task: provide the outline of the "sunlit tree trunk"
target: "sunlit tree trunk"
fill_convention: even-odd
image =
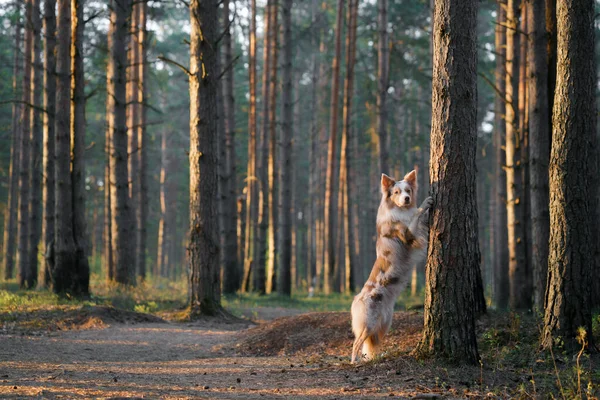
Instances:
[[[283,41],[282,80],[283,86],[282,97],[283,105],[281,139],[279,179],[279,209],[278,218],[279,226],[277,230],[279,237],[278,241],[279,247],[278,252],[279,258],[277,263],[279,270],[277,292],[282,295],[290,296],[292,289],[291,261],[292,251],[292,226],[293,208],[291,192],[292,188],[292,147],[293,129],[292,58],[293,51],[292,30],[292,14],[293,0],[283,0],[282,8]]]
[[[257,172],[257,142],[256,103],[256,0],[251,0],[251,14],[249,32],[250,37],[249,44],[249,90],[248,133],[249,137],[248,142],[248,163],[247,172],[246,215],[244,270],[241,289],[243,293],[250,290],[250,277],[257,264],[258,226],[259,188]]]
[[[139,169],[138,178],[139,204],[136,210],[136,216],[138,223],[138,232],[137,265],[136,269],[138,277],[143,281],[146,276],[147,229],[148,211],[148,178],[147,174],[148,168],[148,140],[146,132],[146,104],[148,95],[147,86],[147,33],[146,29],[147,19],[147,2],[144,1],[138,4],[139,10],[138,15],[139,19],[137,40],[138,38],[138,81],[137,90],[138,114],[137,134],[138,138],[138,164]]]
[[[21,110],[23,106],[17,103],[13,103],[12,107],[10,160],[8,197],[6,210],[4,218],[4,225],[3,248],[4,252],[3,263],[3,279],[8,280],[13,277],[16,240],[18,233],[18,203],[20,148],[21,129],[20,120]],[[19,98],[19,90],[20,86],[18,83],[21,78],[21,33],[22,27],[20,10],[22,6],[17,2],[16,12],[15,41],[12,86],[13,94],[14,98]]]
[[[166,185],[168,160],[167,149],[167,135],[166,130],[163,130],[161,137],[161,160],[160,183],[160,215],[158,231],[157,258],[157,265],[156,269],[159,274],[161,274],[167,269],[166,260],[168,259],[167,254],[167,227],[170,223],[167,219],[167,189]],[[172,223],[175,221],[169,221]]]
[[[379,148],[379,168],[382,173],[390,173],[388,163],[388,156],[387,115],[386,96],[387,96],[389,68],[389,40],[387,27],[388,23],[387,11],[388,5],[388,0],[378,0],[378,45],[377,49],[378,53],[377,88],[377,100],[376,98],[377,114],[376,127],[378,136]]]
[[[40,284],[43,288],[51,285],[51,270],[53,263],[51,257],[52,252],[51,248],[54,238],[55,183],[54,176],[55,133],[56,67],[55,53],[56,43],[56,17],[55,12],[56,0],[45,0],[44,7],[44,74],[43,79],[44,83],[43,104],[45,109],[43,125],[43,174],[42,197],[43,206],[42,227],[42,234],[43,254],[47,257],[43,263]]]
[[[25,42],[24,65],[22,97],[23,102],[21,120],[21,134],[19,172],[19,195],[18,218],[17,266],[20,286],[25,287],[30,259],[29,256],[29,226],[30,222],[29,213],[30,191],[30,155],[31,109],[30,105],[32,101],[30,86],[32,81],[32,57],[34,36],[32,23],[33,5],[33,0],[27,0],[25,4],[26,11],[24,24],[25,30]]]
[[[545,0],[532,0],[528,5],[528,24],[530,29],[528,38],[529,46],[528,56],[529,74],[529,120],[530,168],[531,227],[533,290],[534,307],[538,310],[543,310],[548,266],[549,212],[549,205],[548,168],[550,153],[550,140],[549,121],[547,48],[548,42],[545,21]]]
[[[479,361],[475,328],[476,303],[477,297],[473,290],[479,271],[479,249],[477,236],[476,173],[475,167],[477,131],[476,107],[477,101],[477,36],[476,32],[477,0],[435,0],[435,13],[432,112],[431,158],[430,169],[434,204],[430,218],[430,237],[427,267],[427,278],[423,337],[417,351],[422,354],[475,364]]]
[[[548,277],[542,345],[547,349],[552,347],[555,339],[562,338],[567,348],[572,350],[581,346],[575,342],[580,326],[587,331],[587,347],[594,349],[592,330],[591,295],[595,252],[598,241],[590,240],[597,232],[595,219],[597,204],[598,167],[597,162],[598,141],[596,136],[597,116],[595,91],[596,85],[596,71],[594,50],[594,0],[566,0],[557,3],[557,75],[553,114],[552,146],[549,173],[550,195],[550,231]]]
[[[71,8],[72,16],[71,25],[72,29],[71,38],[71,114],[70,131],[71,135],[72,163],[73,219],[73,227],[75,243],[77,249],[76,256],[77,267],[76,271],[75,284],[77,288],[77,293],[88,294],[90,273],[88,259],[88,241],[85,214],[85,206],[86,202],[85,193],[86,189],[85,174],[85,104],[86,100],[84,84],[83,45],[84,21],[83,15],[84,0],[71,0]]]
[[[332,75],[331,96],[329,138],[327,148],[327,159],[325,185],[324,220],[324,229],[323,234],[325,255],[323,272],[324,278],[323,286],[325,294],[329,294],[335,291],[339,291],[339,287],[334,284],[335,276],[335,246],[336,242],[335,227],[336,216],[335,211],[336,199],[334,187],[334,180],[336,156],[339,92],[340,59],[341,55],[341,33],[343,28],[344,0],[338,0],[337,5],[337,12],[335,30],[335,51],[332,63]]]
[[[216,195],[218,182],[217,167],[217,96],[218,78],[216,40],[218,33],[218,0],[191,0],[190,5],[191,42],[190,49],[190,151],[189,155],[190,169],[190,229],[188,249],[188,258],[190,309],[190,316],[222,314],[219,272],[219,248]]]

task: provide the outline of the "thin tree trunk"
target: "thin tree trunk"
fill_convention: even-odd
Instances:
[[[283,52],[282,81],[283,85],[282,96],[283,105],[281,139],[279,179],[279,197],[278,230],[279,258],[276,264],[279,268],[277,291],[280,295],[290,296],[292,289],[291,261],[292,251],[292,228],[293,206],[291,193],[292,187],[292,161],[293,117],[292,57],[293,53],[292,28],[292,14],[293,0],[283,0],[282,9],[283,43]]]
[[[249,51],[249,93],[248,132],[249,136],[248,143],[248,163],[247,172],[246,217],[244,269],[241,291],[246,292],[250,290],[250,277],[257,264],[258,226],[259,189],[257,171],[257,142],[256,103],[256,0],[251,0],[251,9]]]
[[[14,261],[16,240],[18,232],[18,203],[20,148],[21,130],[20,117],[23,106],[17,103],[13,103],[12,108],[11,133],[11,148],[9,176],[9,182],[7,206],[4,221],[4,234],[3,241],[4,253],[3,262],[4,280],[12,279],[14,271]],[[20,47],[21,37],[20,3],[17,3],[16,10],[15,41],[12,87],[14,99],[19,97],[19,87],[18,82],[21,77]]]
[[[111,193],[111,204],[112,254],[115,272],[115,280],[119,283],[129,285],[136,285],[135,272],[133,238],[134,217],[129,196],[128,184],[126,102],[126,70],[127,64],[126,43],[129,27],[127,22],[131,14],[132,6],[131,0],[113,0],[111,12],[111,22],[113,26],[110,54],[113,65],[113,72],[110,76],[107,89],[113,112],[107,116],[109,127],[111,131],[110,181]]]
[[[506,21],[506,2],[498,1],[498,13],[495,36],[495,49],[497,56],[496,60],[495,83],[499,92],[495,99],[495,123],[494,132],[495,154],[495,181],[496,191],[495,224],[496,231],[495,235],[494,280],[494,298],[497,308],[505,310],[508,306],[509,295],[508,264],[508,241],[506,195],[506,174],[504,166],[506,161],[505,146],[505,139],[506,126],[504,119],[506,111],[506,99],[505,95],[506,81],[506,73],[505,69],[506,61],[506,29],[504,25]]]
[[[377,86],[377,97],[376,101],[377,113],[376,127],[378,136],[379,164],[379,168],[382,173],[389,173],[388,158],[387,115],[386,98],[388,86],[389,52],[389,40],[387,28],[388,20],[387,14],[388,0],[378,0],[378,61],[378,68],[377,73],[378,77]]]
[[[324,291],[327,295],[340,289],[334,285],[335,275],[335,246],[336,242],[335,231],[335,219],[336,192],[333,187],[333,181],[335,169],[337,138],[338,113],[339,93],[339,83],[341,48],[341,33],[343,28],[344,0],[338,0],[335,33],[335,51],[332,63],[332,77],[329,137],[327,149],[327,159],[325,189],[324,216],[324,228],[323,235],[325,256],[324,261]]]
[[[31,101],[35,108],[31,106],[30,123],[30,157],[29,161],[30,179],[29,218],[29,259],[26,277],[26,287],[35,288],[37,283],[38,267],[38,247],[41,236],[41,210],[42,190],[41,186],[42,168],[42,132],[41,113],[39,109],[42,105],[43,66],[41,60],[41,33],[40,0],[33,0],[32,20],[33,36],[31,82]]]
[[[549,191],[548,174],[550,139],[548,120],[549,107],[548,96],[547,36],[545,21],[545,0],[532,0],[528,5],[529,31],[529,43],[528,62],[530,70],[529,77],[529,105],[530,125],[529,129],[530,149],[530,169],[531,227],[533,289],[534,307],[538,310],[543,310],[548,266],[549,212]]]
[[[43,130],[43,186],[42,193],[43,203],[42,238],[45,258],[40,279],[41,287],[49,287],[51,283],[51,269],[54,261],[50,258],[52,252],[51,248],[54,240],[55,198],[55,169],[54,164],[55,144],[56,76],[56,61],[55,57],[56,39],[56,17],[55,12],[56,0],[45,0],[44,7],[44,83],[43,104],[45,108]]]
[[[162,275],[167,269],[166,261],[167,259],[167,228],[169,224],[167,220],[167,190],[166,186],[168,161],[167,148],[167,135],[166,130],[163,130],[161,137],[161,161],[160,184],[160,214],[158,232],[157,257],[157,273]]]
[[[509,252],[509,301],[511,309],[526,309],[530,306],[528,299],[531,294],[527,291],[526,266],[526,252],[523,217],[524,218],[522,192],[523,187],[522,177],[521,152],[523,145],[522,137],[519,128],[518,104],[520,35],[518,31],[519,9],[520,0],[508,0],[507,4],[506,57],[506,143],[505,147],[506,157],[507,203],[508,248]]]
[[[190,51],[190,151],[189,155],[190,167],[190,231],[188,248],[190,308],[190,316],[209,315],[221,315],[225,312],[220,305],[219,252],[218,228],[215,217],[217,209],[216,198],[218,181],[217,168],[217,94],[218,80],[216,40],[218,34],[218,0],[191,0],[190,5],[191,42]]]
[[[71,152],[70,129],[71,110],[70,103],[71,93],[70,76],[71,0],[58,0],[56,68],[57,78],[55,132],[55,192],[56,196],[55,219],[55,262],[53,270],[53,289],[55,293],[69,293],[78,295],[75,276],[77,268],[77,250],[74,236],[73,215],[73,195],[71,176]]]
[[[479,272],[479,250],[477,234],[476,175],[475,165],[477,132],[476,107],[477,102],[476,43],[477,0],[435,0],[435,15],[432,115],[431,160],[430,166],[434,204],[430,218],[430,238],[427,267],[427,278],[423,337],[417,351],[422,354],[475,364],[479,361],[475,328],[475,321],[477,296],[473,291]],[[455,155],[459,153],[464,155],[458,159]]]
[[[29,106],[32,102],[30,86],[32,78],[33,26],[32,28],[33,0],[27,0],[25,4],[26,12],[25,20],[24,24],[25,28],[25,42],[24,67],[22,97],[23,103],[21,121],[21,136],[20,151],[19,174],[19,194],[17,260],[20,287],[26,287],[27,273],[30,261],[29,254],[29,225],[30,221],[29,214],[30,188],[30,131],[31,107]]]
[[[596,216],[598,179],[597,162],[598,155],[596,95],[596,70],[594,48],[594,0],[566,0],[557,3],[557,70],[556,91],[554,99],[552,145],[549,174],[550,196],[550,230],[548,280],[542,346],[547,349],[553,346],[557,338],[561,339],[568,350],[576,350],[583,345],[576,342],[579,328],[583,327],[587,334],[585,343],[592,352],[595,348],[592,332],[592,282],[597,242],[589,238],[597,238],[597,221],[589,216]]]
[[[224,76],[223,88],[224,106],[225,144],[225,151],[224,190],[222,200],[225,205],[223,218],[224,226],[224,246],[223,250],[224,276],[223,289],[224,293],[234,293],[239,289],[241,280],[239,264],[237,257],[238,248],[236,231],[237,225],[236,171],[235,142],[235,108],[234,89],[233,46],[230,22],[230,0],[224,0],[223,7],[223,22],[225,29],[223,40],[224,58],[224,67],[228,68]]]
[[[84,82],[83,49],[84,17],[83,10],[85,0],[71,0],[72,21],[71,46],[71,120],[70,124],[72,157],[72,183],[73,205],[73,231],[77,253],[77,264],[76,275],[74,284],[78,286],[76,292],[85,295],[89,294],[89,286],[90,272],[88,260],[88,241],[85,214],[85,193],[86,189],[85,174],[85,104],[86,100]]]
[[[107,273],[106,277],[108,282],[113,282],[116,277],[114,259],[112,253],[112,233],[111,180],[111,166],[112,142],[113,121],[110,117],[114,112],[115,101],[111,96],[107,96],[106,101],[106,119],[105,144],[104,148],[105,152],[105,164],[103,192],[104,192],[104,219],[103,244],[104,248],[103,253],[103,262]],[[111,83],[114,79],[115,69],[115,60],[109,55],[107,62],[107,71],[106,75],[107,79],[106,86],[110,87]],[[108,28],[107,39],[108,49],[112,49],[112,46],[115,27],[111,20]]]
[[[147,90],[147,33],[146,29],[147,15],[147,2],[144,1],[138,4],[139,10],[138,15],[139,19],[138,32],[138,58],[139,64],[137,92],[138,112],[137,134],[138,138],[138,180],[139,204],[137,208],[138,240],[137,265],[136,269],[138,278],[143,281],[146,276],[147,229],[148,209],[148,179],[147,175],[148,165],[148,141],[146,133],[146,112]]]
[[[273,6],[271,14],[271,21],[269,25],[271,33],[270,46],[272,54],[270,58],[269,97],[269,111],[268,116],[269,132],[268,149],[269,147],[268,166],[268,211],[269,215],[267,233],[267,258],[266,262],[267,280],[266,292],[269,293],[275,290],[277,281],[276,272],[278,268],[277,264],[276,251],[278,247],[277,238],[277,222],[278,214],[277,210],[278,206],[277,195],[277,173],[276,169],[277,161],[277,129],[276,125],[277,113],[277,96],[278,42],[278,34],[279,30],[278,25],[278,0],[273,0]]]

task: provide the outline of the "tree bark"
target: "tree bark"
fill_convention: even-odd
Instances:
[[[114,112],[115,102],[111,96],[107,96],[106,101],[106,117],[107,125],[105,133],[105,166],[103,187],[104,195],[104,220],[103,243],[104,247],[103,254],[103,260],[107,275],[106,276],[109,283],[114,281],[116,277],[114,259],[112,253],[112,232],[111,179],[111,165],[113,121],[110,117]],[[107,71],[106,75],[107,79],[106,85],[107,91],[115,77],[115,60],[109,55],[107,62]],[[112,22],[112,13],[107,35],[108,49],[112,49],[112,46],[115,26]]]
[[[76,249],[76,261],[77,265],[75,275],[76,292],[86,296],[89,292],[90,270],[88,260],[88,241],[85,214],[85,193],[86,189],[85,174],[85,104],[86,100],[84,83],[83,46],[84,20],[83,8],[85,0],[71,0],[71,10],[72,14],[71,27],[71,114],[70,128],[72,157],[72,165],[73,223],[73,232]]]
[[[42,125],[41,120],[42,116],[40,110],[42,103],[43,68],[40,55],[41,37],[40,0],[32,0],[32,22],[33,36],[31,82],[31,102],[36,107],[31,107],[30,122],[30,153],[29,166],[30,174],[29,223],[29,258],[26,276],[26,288],[35,288],[37,284],[38,266],[38,247],[41,236],[41,210],[42,190],[41,186],[42,170]]]
[[[477,0],[435,0],[435,12],[431,155],[430,167],[434,205],[431,210],[426,293],[423,337],[417,351],[422,354],[475,364],[479,361],[475,329],[476,301],[477,297],[473,290],[479,271],[479,249],[477,236],[476,175],[475,167],[477,128],[476,115],[477,93],[477,36],[476,32]]]
[[[14,272],[14,258],[15,254],[16,240],[18,233],[18,202],[20,149],[21,131],[20,117],[23,106],[17,103],[13,103],[12,107],[10,160],[8,198],[6,211],[4,219],[4,231],[3,244],[4,248],[3,267],[3,276],[5,280],[12,279]],[[20,3],[17,3],[16,9],[15,42],[12,85],[14,98],[19,98],[19,86],[18,82],[21,77],[21,59],[20,54],[21,44],[21,32],[22,24],[20,18]]]
[[[56,80],[56,61],[55,57],[56,39],[56,17],[55,12],[56,0],[45,0],[44,7],[44,84],[43,103],[45,110],[43,128],[43,185],[42,192],[43,206],[42,229],[43,252],[45,258],[40,279],[41,286],[49,287],[51,283],[51,270],[54,261],[49,257],[52,253],[51,247],[54,239],[55,199],[55,169],[54,165],[55,145]]]
[[[382,173],[389,173],[388,158],[387,114],[386,99],[389,77],[389,40],[387,27],[388,21],[387,12],[388,4],[388,0],[378,0],[378,67],[377,96],[376,100],[377,114],[376,125],[378,136],[379,164],[379,168]]]
[[[24,24],[25,28],[25,42],[24,67],[22,97],[23,103],[21,121],[21,136],[19,170],[19,193],[17,259],[17,263],[20,287],[25,287],[27,278],[27,274],[30,260],[29,255],[29,226],[30,222],[29,213],[30,189],[30,136],[31,128],[30,124],[31,116],[31,107],[29,106],[32,102],[30,86],[32,79],[32,69],[33,33],[32,19],[33,11],[33,0],[27,0],[25,4],[26,11]]]
[[[157,257],[157,266],[156,268],[157,274],[164,275],[168,268],[167,263],[168,258],[167,235],[169,222],[167,218],[167,189],[166,185],[168,170],[168,157],[167,150],[168,146],[167,141],[167,131],[163,130],[161,137],[161,160],[160,183],[160,214],[158,232]]]
[[[496,67],[495,72],[495,83],[499,92],[495,99],[495,126],[494,132],[495,154],[495,184],[496,188],[495,225],[496,231],[494,235],[495,242],[494,247],[495,252],[494,263],[494,298],[497,308],[505,310],[508,306],[509,295],[508,264],[508,241],[506,195],[507,188],[505,166],[506,161],[505,146],[505,140],[506,125],[504,121],[506,110],[506,97],[505,93],[506,83],[506,73],[505,69],[506,61],[506,29],[504,25],[506,21],[506,1],[498,1],[498,14],[495,35]]]
[[[528,4],[529,45],[528,60],[529,70],[529,112],[530,180],[532,263],[534,307],[538,310],[543,310],[548,266],[549,212],[549,196],[548,169],[550,153],[550,137],[548,119],[549,110],[548,93],[547,36],[545,22],[545,0],[531,0]]]
[[[279,258],[276,264],[279,268],[277,291],[280,295],[290,296],[292,289],[291,261],[292,251],[292,233],[291,226],[293,214],[293,208],[291,192],[292,188],[292,156],[293,124],[293,107],[292,64],[293,45],[292,36],[292,14],[293,0],[282,0],[283,54],[282,78],[283,86],[282,96],[283,106],[281,138],[279,180],[279,207],[278,220],[279,226],[277,230],[279,237],[278,242],[279,246],[278,253]]]
[[[519,0],[507,0],[506,59],[506,142],[505,149],[506,153],[507,209],[508,242],[509,256],[509,304],[512,309],[528,309],[530,305],[530,292],[527,286],[526,246],[524,233],[523,188],[521,153],[523,146],[522,134],[519,130],[518,95],[519,89],[520,41],[518,29],[519,13]]]
[[[111,129],[110,167],[112,256],[114,264],[116,282],[128,285],[136,285],[134,257],[132,242],[134,223],[134,218],[129,197],[128,182],[128,166],[126,110],[126,71],[127,63],[126,44],[129,28],[128,22],[132,9],[131,0],[113,0],[111,4],[111,24],[113,24],[110,54],[113,72],[110,76],[107,88],[110,107],[113,112],[107,115],[109,128]]]
[[[137,134],[138,150],[137,154],[138,160],[138,180],[139,204],[136,210],[136,214],[138,229],[137,265],[136,269],[138,278],[143,281],[146,277],[147,228],[148,210],[148,179],[147,175],[148,165],[148,141],[146,133],[146,113],[147,91],[147,33],[146,29],[147,19],[147,2],[143,1],[137,5],[139,7],[138,16],[139,18],[137,35],[138,43],[138,80],[137,91],[138,113]]]
[[[240,288],[241,278],[240,269],[238,261],[238,247],[236,231],[237,227],[236,169],[235,142],[235,109],[234,88],[233,45],[230,22],[230,0],[224,0],[223,7],[223,18],[225,29],[223,40],[224,58],[224,67],[228,68],[224,75],[223,89],[224,103],[225,149],[224,191],[222,200],[225,204],[224,223],[224,245],[223,252],[224,276],[223,289],[224,293],[234,293]]]
[[[324,219],[324,230],[323,235],[325,256],[323,272],[324,278],[323,286],[325,295],[339,291],[339,287],[334,284],[335,276],[335,246],[336,242],[335,229],[335,211],[336,199],[334,187],[334,180],[336,156],[338,115],[340,62],[341,50],[341,33],[343,28],[344,0],[338,0],[335,33],[335,51],[332,63],[332,75],[331,98],[329,136],[327,151],[327,160],[325,186]]]
[[[587,333],[586,343],[588,349],[594,349],[592,330],[591,295],[595,251],[597,242],[589,239],[595,237],[597,221],[590,216],[596,216],[598,179],[597,162],[598,141],[596,136],[597,118],[595,90],[596,84],[596,71],[594,50],[594,0],[565,0],[557,3],[557,69],[556,92],[554,98],[552,144],[549,174],[550,196],[550,234],[547,290],[542,345],[546,349],[551,348],[559,337],[569,351],[582,347],[576,343],[579,327],[583,327]]]
[[[248,130],[249,137],[248,142],[248,156],[246,206],[245,243],[244,270],[241,289],[243,293],[250,290],[250,277],[257,264],[258,250],[258,211],[259,189],[257,171],[257,140],[256,136],[257,132],[256,113],[256,0],[251,0],[251,14],[249,32],[250,37],[249,44],[249,97]]]
[[[191,0],[190,5],[191,42],[190,51],[190,151],[189,155],[190,167],[190,230],[188,250],[189,290],[190,298],[190,316],[194,317],[202,315],[222,315],[224,311],[220,304],[219,254],[218,225],[216,217],[217,205],[215,201],[218,183],[217,168],[217,90],[218,80],[216,40],[218,33],[218,0]]]

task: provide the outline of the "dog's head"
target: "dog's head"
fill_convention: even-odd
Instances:
[[[402,208],[412,208],[416,206],[417,194],[417,188],[418,190],[416,170],[414,170],[405,175],[402,181],[396,181],[385,174],[382,174],[381,185],[382,199],[387,202],[392,203],[396,206]]]

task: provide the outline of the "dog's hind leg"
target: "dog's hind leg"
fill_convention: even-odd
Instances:
[[[357,362],[360,358],[357,359],[358,354],[368,336],[369,336],[367,328],[365,327],[362,331],[360,335],[356,337],[353,345],[353,349],[351,359],[351,363],[354,364],[356,359]]]

